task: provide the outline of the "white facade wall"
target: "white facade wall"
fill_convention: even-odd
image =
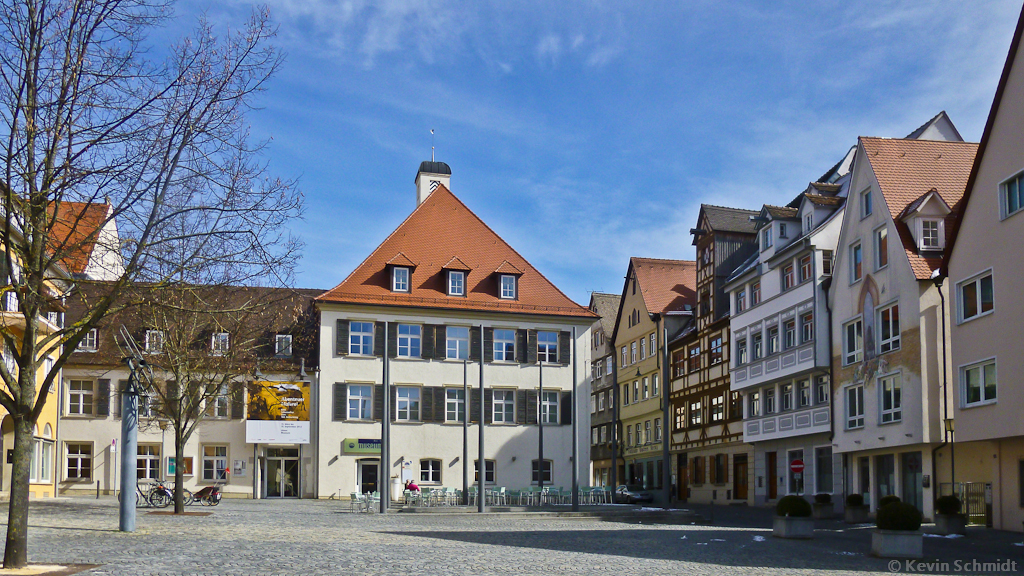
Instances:
[[[98,483],[101,494],[112,494],[118,489],[121,476],[120,463],[121,431],[122,421],[116,392],[118,380],[128,380],[128,372],[123,368],[108,370],[70,366],[64,369],[64,380],[61,389],[63,409],[60,422],[60,441],[58,446],[59,494],[95,493]],[[266,496],[266,489],[259,471],[268,446],[246,443],[245,420],[205,417],[186,444],[183,456],[193,458],[193,475],[185,475],[185,487],[193,492],[216,482],[203,479],[203,447],[208,446],[227,446],[227,462],[233,470],[222,489],[225,497],[259,498]],[[67,414],[68,381],[73,380],[109,379],[111,383],[110,416],[80,416]],[[141,417],[138,437],[138,446],[155,446],[159,448],[160,468],[159,479],[173,483],[174,475],[169,473],[168,459],[175,457],[173,429],[159,420]],[[87,443],[92,446],[92,476],[87,480],[67,480],[67,444]],[[300,463],[298,496],[310,497],[314,491],[315,442],[310,444],[272,446],[299,450]],[[295,374],[267,374],[269,380],[294,380]],[[116,440],[117,447],[111,451],[112,440]]]
[[[317,407],[319,418],[318,496],[343,495],[363,491],[359,481],[359,462],[379,461],[379,454],[347,454],[342,445],[344,438],[381,439],[381,422],[333,421],[333,385],[337,383],[382,384],[384,358],[337,356],[334,347],[337,320],[446,325],[559,331],[576,331],[576,376],[574,380],[572,359],[567,366],[551,364],[484,363],[484,387],[536,391],[542,370],[544,390],[576,391],[576,417],[571,425],[544,425],[544,459],[553,462],[551,486],[571,487],[572,428],[578,427],[578,471],[580,484],[587,484],[590,457],[589,416],[590,327],[593,318],[566,319],[537,316],[321,304],[320,371]],[[409,461],[411,477],[419,483],[420,459],[439,459],[443,462],[439,486],[463,488],[463,427],[461,423],[392,422],[391,433],[389,476],[401,478],[402,461]],[[531,486],[533,460],[537,459],[539,447],[538,425],[487,423],[485,431],[485,459],[495,461],[495,485],[515,489]],[[391,359],[390,380],[392,386],[462,387],[465,374],[462,360]],[[478,452],[478,426],[471,423],[469,434],[470,484]],[[468,381],[471,388],[479,387],[480,362],[468,362]]]

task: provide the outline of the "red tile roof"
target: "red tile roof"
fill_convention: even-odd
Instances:
[[[472,271],[472,268],[466,264],[460,259],[457,257],[453,257],[441,268],[445,270],[465,271],[467,272]]]
[[[404,253],[400,252],[385,263],[388,265],[392,265],[396,266],[405,267],[415,268],[417,264],[410,260]]]
[[[696,261],[656,259],[633,257],[631,263],[641,290],[648,313],[662,313],[683,310],[685,305],[696,306]]]
[[[518,275],[522,275],[523,271],[519,269],[510,263],[506,259],[495,271],[495,273],[502,274]]]
[[[99,230],[106,220],[111,205],[105,203],[101,204],[72,202],[61,202],[57,210],[51,233],[51,242],[54,252],[67,254],[61,259],[65,266],[74,274],[83,274],[87,267],[97,240]],[[48,210],[52,213],[52,205]]]
[[[898,217],[905,208],[933,188],[952,210],[946,219],[947,238],[954,224],[978,147],[976,143],[895,139],[861,137],[860,141],[865,151],[865,156],[873,170],[891,215],[895,223],[911,266],[918,280],[930,279],[932,270],[939,268],[942,262],[941,256],[921,257],[909,229]]]
[[[531,265],[445,187],[440,185],[342,283],[318,297],[317,302],[403,306],[426,308],[489,311],[597,318],[596,314],[572,301]],[[385,265],[399,252],[418,265],[411,275],[410,292],[395,293],[390,290],[390,278]],[[465,297],[447,297],[443,271],[453,260],[464,264],[468,272],[466,276],[467,293]],[[496,270],[510,266],[522,272],[518,282],[518,300],[500,299]]]

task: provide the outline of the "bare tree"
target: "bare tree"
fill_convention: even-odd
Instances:
[[[183,513],[184,449],[190,438],[204,419],[211,416],[242,418],[245,384],[259,370],[261,360],[264,369],[280,368],[281,360],[274,360],[273,335],[277,333],[291,333],[299,337],[292,341],[297,344],[312,331],[309,320],[311,308],[310,299],[288,289],[177,285],[147,290],[139,305],[129,312],[129,324],[150,353],[148,361],[158,385],[149,391],[152,417],[173,431],[175,465],[175,513]],[[226,480],[226,473],[222,468],[212,471],[215,480]],[[290,356],[285,363],[285,370],[293,369]]]
[[[287,233],[286,224],[301,213],[302,197],[291,182],[268,177],[261,153],[265,143],[251,141],[246,120],[254,99],[280,65],[282,56],[270,45],[274,32],[266,10],[257,10],[243,26],[220,37],[205,20],[200,20],[193,34],[170,47],[165,61],[148,60],[147,31],[170,16],[169,4],[161,0],[9,0],[0,13],[0,176],[3,261],[0,284],[4,300],[24,321],[0,331],[12,368],[0,362],[0,404],[11,416],[16,434],[4,568],[23,567],[27,562],[28,502],[32,431],[59,371],[86,334],[107,314],[123,304],[120,294],[135,283],[290,283],[299,242]],[[60,310],[65,293],[91,281],[76,269],[76,262],[100,248],[111,255],[100,264],[110,288],[78,320],[60,326],[46,321],[45,313]],[[93,206],[109,207],[96,219]],[[39,372],[49,359],[55,360],[44,375]],[[110,239],[115,220],[120,235]]]

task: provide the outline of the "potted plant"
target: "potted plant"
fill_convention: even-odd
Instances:
[[[814,501],[812,505],[813,509],[813,517],[816,519],[832,519],[834,516],[834,508],[832,500],[832,495],[828,493],[819,493],[814,496]]]
[[[890,503],[897,502],[901,502],[901,500],[898,496],[894,495],[889,495],[881,498],[878,503],[878,508],[881,508],[885,506]]]
[[[936,500],[935,505],[936,512],[935,517],[935,524],[938,533],[944,535],[958,534],[961,535],[966,535],[966,515],[960,513],[962,504],[959,498],[954,495],[941,496]]]
[[[780,499],[776,506],[776,515],[773,522],[773,536],[782,538],[799,539],[808,539],[813,537],[814,523],[812,516],[812,506],[800,496],[790,495]]]
[[[851,494],[846,496],[845,504],[844,519],[846,523],[855,524],[867,523],[869,520],[869,507],[864,504],[863,496],[860,494]]]
[[[922,514],[911,504],[895,501],[880,507],[877,512],[877,527],[872,534],[871,555],[886,558],[923,558],[923,533],[919,530],[922,520]]]

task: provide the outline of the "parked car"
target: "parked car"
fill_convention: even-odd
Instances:
[[[621,503],[628,503],[632,504],[641,503],[648,503],[653,502],[653,495],[649,492],[639,485],[619,485],[616,491],[616,502]]]

